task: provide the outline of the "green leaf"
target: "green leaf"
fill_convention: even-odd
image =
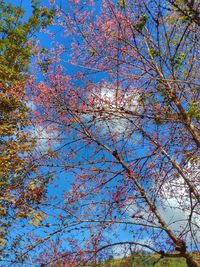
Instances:
[[[118,0],[118,6],[122,8],[123,9],[127,8],[126,7],[126,0]]]
[[[89,51],[90,54],[95,57],[96,55],[97,57],[97,53],[96,50],[93,49]]]
[[[0,238],[0,246],[4,246],[6,243],[6,239],[1,237]]]
[[[142,16],[139,20],[135,27],[137,31],[142,31],[144,27],[145,26],[148,19],[148,17],[146,14]]]
[[[154,49],[149,49],[148,51],[149,55],[153,57],[154,58],[158,56],[159,54],[159,52]]]
[[[198,107],[198,102],[194,102],[190,103],[190,105],[188,111],[187,110],[188,115],[191,119],[193,118],[200,119],[200,111]]]
[[[0,207],[0,216],[3,217],[6,215],[7,211],[5,207],[1,206]]]
[[[176,56],[172,65],[174,68],[175,69],[177,70],[178,69],[182,66],[183,63],[182,60],[183,59],[185,58],[185,54],[184,53],[180,53],[180,54]]]
[[[29,223],[35,226],[39,226],[43,220],[47,218],[48,216],[42,212],[37,212],[39,213],[34,213],[29,221]]]
[[[157,118],[154,120],[154,124],[159,125],[161,125],[165,122],[159,118]]]

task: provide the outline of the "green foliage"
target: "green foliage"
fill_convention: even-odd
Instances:
[[[34,226],[39,226],[42,222],[42,221],[48,217],[47,215],[41,212],[37,212],[32,214],[30,220],[29,218],[29,223],[33,225]]]
[[[196,119],[200,119],[200,111],[198,106],[198,102],[191,102],[190,101],[189,106],[187,113],[190,118],[191,119],[195,118]]]
[[[93,49],[88,52],[92,55],[90,56],[96,57],[97,55],[97,53],[95,49]]]
[[[121,9],[125,9],[126,7],[126,0],[118,0],[118,5]]]
[[[55,10],[48,11],[47,8],[43,7],[39,8],[39,2],[35,1],[32,1],[32,14],[27,21],[23,21],[24,11],[21,7],[12,6],[12,4],[6,4],[1,0],[0,5],[1,14],[0,12],[0,30],[1,34],[0,47],[0,81],[6,82],[17,81],[24,79],[26,76],[30,59],[32,53],[31,48],[31,42],[30,38],[42,27],[45,27],[51,24]]]
[[[101,263],[98,264],[99,267],[154,267],[152,266],[159,267],[186,267],[187,265],[185,259],[179,258],[160,258],[160,255],[152,254],[147,254],[149,253],[145,254],[138,254],[131,256],[133,257],[128,257],[120,259],[114,259]],[[194,258],[199,259],[199,255],[194,255]],[[88,266],[86,267],[90,267],[92,266]]]
[[[135,26],[135,29],[140,32],[142,31],[146,24],[148,19],[148,17],[146,14],[144,15],[140,18],[138,22]]]
[[[156,125],[158,125],[158,126],[163,124],[165,122],[163,121],[162,121],[159,117],[155,119],[153,123]]]
[[[154,49],[149,49],[148,51],[149,55],[153,57],[154,58],[159,56],[159,52]]]
[[[173,7],[174,11],[178,12],[179,16],[183,23],[194,23],[198,25],[199,27],[200,23],[200,19],[199,15],[198,4],[196,6],[195,1],[191,1],[175,0],[176,1],[171,1],[171,3]]]
[[[184,53],[180,53],[180,54],[176,56],[172,65],[174,68],[175,69],[177,70],[178,69],[182,66],[183,62],[182,64],[182,60],[185,58],[185,54]]]
[[[28,189],[26,180],[28,177],[28,170],[29,163],[26,159],[26,155],[32,150],[35,144],[35,140],[27,136],[25,129],[29,125],[28,110],[24,101],[25,89],[25,84],[28,78],[30,61],[33,54],[32,49],[35,34],[42,28],[46,27],[51,24],[53,17],[55,11],[39,6],[40,2],[32,0],[32,14],[26,21],[24,18],[24,11],[21,7],[12,5],[11,3],[7,3],[3,0],[0,0],[0,216],[4,219],[0,221],[0,246],[4,246],[6,242],[5,236],[7,228],[12,220],[9,216],[10,202],[14,199],[21,198],[16,210],[20,209],[24,204],[28,205],[34,203],[29,201],[30,197],[25,193]]]

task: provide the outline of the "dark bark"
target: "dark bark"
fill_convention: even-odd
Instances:
[[[188,256],[190,257],[186,258],[186,262],[188,267],[200,267],[200,264],[191,257],[193,256]]]

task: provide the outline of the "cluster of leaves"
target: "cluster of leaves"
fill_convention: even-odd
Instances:
[[[198,1],[192,0],[193,1],[187,0],[168,0],[168,2],[170,2],[175,9],[176,13],[177,11],[179,15],[184,23],[189,23],[193,22],[199,26],[200,24],[199,9],[199,5]]]
[[[29,117],[29,110],[25,102],[25,86],[28,79],[29,71],[29,66],[32,54],[32,47],[34,44],[34,36],[41,28],[46,27],[51,24],[55,10],[49,10],[45,7],[40,7],[38,1],[32,0],[32,15],[26,20],[24,19],[25,13],[22,8],[11,4],[1,0],[0,3],[0,89],[0,197],[1,237],[1,245],[4,245],[5,241],[3,237],[5,234],[5,230],[10,224],[11,217],[15,218],[16,211],[28,201],[24,197],[26,189],[28,177],[33,169],[30,158],[30,153],[35,145],[35,140],[27,135],[26,128],[30,124]],[[16,207],[11,211],[10,209],[12,205]],[[16,202],[18,198],[20,201]]]

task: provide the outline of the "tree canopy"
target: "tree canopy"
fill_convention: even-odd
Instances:
[[[51,23],[54,11],[39,7],[39,2],[32,0],[32,14],[26,21],[24,18],[24,11],[21,7],[13,5],[0,0],[0,34],[1,38],[0,43],[0,155],[0,204],[1,228],[0,243],[3,247],[6,241],[5,237],[7,229],[12,223],[13,219],[17,216],[26,217],[29,212],[25,205],[31,205],[35,201],[34,197],[28,196],[28,185],[31,181],[30,174],[34,169],[32,165],[30,152],[32,151],[35,144],[35,140],[29,136],[26,130],[30,124],[29,115],[29,109],[25,100],[25,86],[30,74],[29,69],[30,62],[32,54],[32,48],[34,45],[34,37],[41,27],[45,27]],[[38,202],[38,195],[35,200]]]

